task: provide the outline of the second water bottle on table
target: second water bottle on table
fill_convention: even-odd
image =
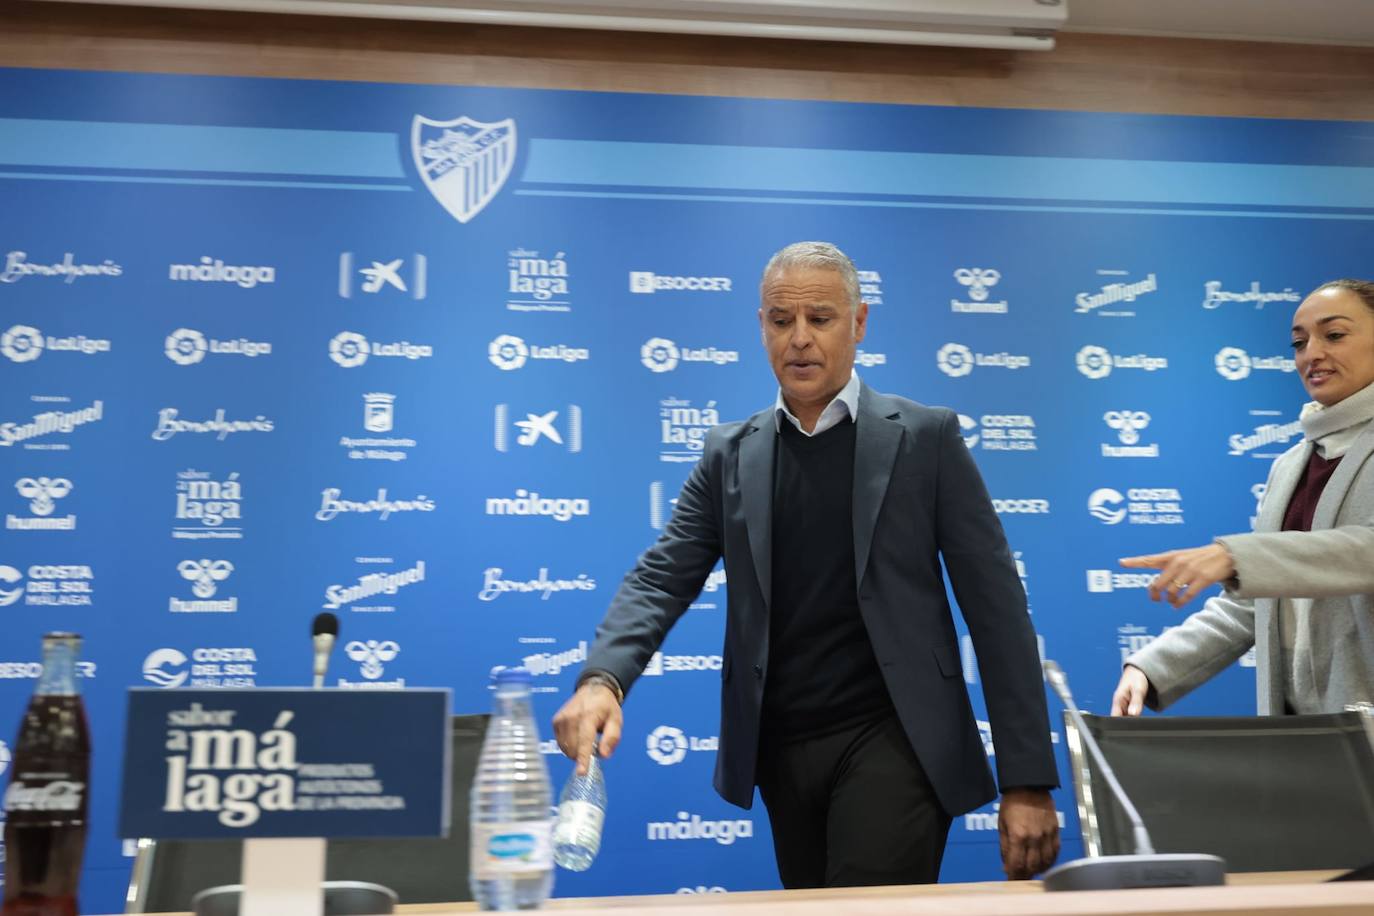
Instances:
[[[483,910],[535,909],[541,906],[551,893],[553,882],[552,843],[552,790],[531,708],[531,675],[525,668],[502,669],[496,676],[494,709],[484,740],[471,793],[471,847],[470,880],[475,900]]]

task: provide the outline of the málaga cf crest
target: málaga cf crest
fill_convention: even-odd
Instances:
[[[415,115],[412,128],[412,155],[422,180],[438,201],[460,222],[466,223],[478,214],[495,196],[511,173],[516,155],[516,127],[513,118],[491,123],[478,122],[465,116],[442,122]]]

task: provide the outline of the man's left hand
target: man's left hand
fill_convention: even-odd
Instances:
[[[1059,829],[1056,811],[1049,791],[1038,789],[1008,789],[1002,794],[999,815],[999,835],[1002,861],[1007,878],[1013,880],[1028,879],[1052,866],[1056,860],[1060,849]]]

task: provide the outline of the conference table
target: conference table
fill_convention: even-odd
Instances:
[[[670,908],[675,916],[890,916],[898,914],[930,914],[936,916],[1202,916],[1257,913],[1272,916],[1315,914],[1322,916],[1371,916],[1374,912],[1374,882],[1323,883],[1339,871],[1312,871],[1238,874],[1229,875],[1227,886],[1058,893],[1045,893],[1038,882],[992,882],[883,887],[590,898],[562,898],[549,901],[545,909],[569,916],[619,911],[647,912]],[[478,911],[475,903],[402,905],[395,911],[404,916],[445,916]]]

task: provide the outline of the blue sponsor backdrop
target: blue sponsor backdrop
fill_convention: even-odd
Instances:
[[[1019,558],[1043,650],[1063,663],[1086,707],[1105,711],[1122,655],[1181,618],[1148,600],[1114,560],[1247,528],[1271,458],[1296,439],[1300,386],[1288,359],[1287,322],[1303,291],[1332,276],[1367,273],[1374,225],[1374,140],[1364,125],[891,106],[423,86],[0,70],[0,513],[6,518],[0,554],[0,722],[16,723],[34,683],[40,633],[60,627],[83,633],[95,755],[86,906],[113,911],[129,867],[115,829],[124,688],[305,685],[310,673],[309,619],[324,607],[343,619],[331,678],[339,687],[451,686],[457,711],[488,709],[488,670],[523,659],[533,669],[545,737],[615,584],[660,527],[710,425],[765,407],[775,392],[755,320],[757,274],[769,253],[798,238],[833,239],[857,260],[872,313],[859,371],[873,387],[956,409]],[[559,874],[561,896],[776,887],[765,815],[730,808],[711,793],[724,598],[719,571],[633,691],[623,746],[608,769],[611,804],[602,862],[584,875]],[[943,874],[947,881],[999,876],[992,808],[956,820]],[[1253,671],[1240,664],[1179,706],[1180,713],[1252,712]],[[1071,792],[1060,791],[1068,857],[1080,853]],[[966,678],[982,715],[975,658],[966,646]],[[549,749],[556,782],[569,767]]]

